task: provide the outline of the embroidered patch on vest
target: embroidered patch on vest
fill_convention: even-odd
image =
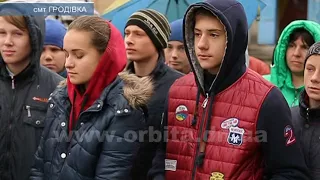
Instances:
[[[183,121],[187,118],[188,114],[188,110],[186,106],[184,105],[179,105],[176,109],[176,119],[179,121]]]
[[[231,127],[236,127],[238,125],[239,121],[237,118],[230,118],[226,120],[221,123],[221,128],[224,129],[229,129]]]
[[[296,140],[292,127],[289,125],[287,125],[284,130],[284,137],[287,138],[286,142],[286,146],[289,146],[295,143],[296,141]]]
[[[243,128],[235,127],[230,127],[229,129],[228,142],[229,144],[239,146],[243,143],[243,137],[245,130]]]
[[[210,178],[210,180],[224,180],[224,174],[223,174],[219,172],[212,172]]]
[[[176,171],[177,164],[177,160],[175,160],[165,159],[165,170],[170,171]]]

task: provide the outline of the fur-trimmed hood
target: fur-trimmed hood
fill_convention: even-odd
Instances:
[[[131,74],[125,71],[119,74],[121,80],[122,78],[124,85],[123,89],[124,95],[124,96],[128,101],[129,105],[134,108],[136,108],[140,106],[145,106],[149,103],[148,102],[153,94],[153,85],[152,81],[150,77],[144,77],[140,78],[134,74]]]
[[[131,107],[136,109],[142,106],[147,106],[148,102],[153,94],[153,88],[154,88],[152,80],[150,77],[143,77],[141,78],[135,75],[136,74],[131,74],[126,71],[122,71],[124,72],[119,73],[119,77],[123,83],[123,92],[124,96],[128,102],[128,103]],[[67,80],[64,80],[59,83],[58,88],[66,88],[67,84]]]

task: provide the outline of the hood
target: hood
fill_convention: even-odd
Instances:
[[[71,83],[69,77],[67,79],[67,83],[68,93],[73,109],[72,116],[69,117],[73,119],[78,119],[80,112],[85,110],[89,108],[101,95],[102,91],[115,80],[118,75],[124,68],[126,64],[126,55],[124,41],[119,30],[115,26],[110,23],[106,21],[110,28],[110,36],[108,44],[106,49],[102,56],[98,65],[97,66],[95,71],[92,76],[84,93],[81,93],[81,87]]]
[[[218,93],[232,84],[239,78],[241,73],[243,74],[246,68],[246,62],[245,53],[248,41],[248,24],[243,6],[237,0],[206,0],[208,1],[196,3],[190,6],[189,7],[184,17],[184,25],[183,29],[184,35],[184,42],[188,58],[196,78],[196,81],[202,93],[205,93],[204,71],[201,67],[196,57],[194,45],[194,32],[193,32],[195,24],[195,11],[201,8],[209,11],[221,21],[224,26],[227,33],[227,45],[225,55],[220,67],[220,69],[211,86],[210,92]]]
[[[31,61],[29,66],[18,75],[19,76],[24,76],[32,74],[38,72],[40,68],[40,57],[42,52],[45,33],[45,18],[41,16],[24,16],[26,20],[28,27],[31,44],[30,44],[32,48],[31,49],[30,59]],[[11,14],[14,16],[19,14],[24,11],[20,9],[19,10],[17,6],[13,7],[10,4],[0,5],[0,13],[4,13],[4,11],[6,15]],[[6,70],[5,69],[5,64],[3,59],[1,55],[0,56],[0,67],[1,75],[6,75],[8,74]]]
[[[284,86],[285,85],[289,87],[290,88],[294,89],[292,82],[291,76],[291,72],[287,65],[286,60],[286,51],[288,46],[289,40],[289,38],[293,31],[298,28],[305,28],[313,37],[315,41],[315,42],[320,41],[320,24],[317,23],[312,21],[304,20],[296,20],[289,24],[282,32],[279,38],[276,46],[274,51],[273,60],[271,66],[271,74],[270,81],[278,87],[280,88]]]
[[[136,109],[139,107],[146,106],[153,93],[153,87],[152,78],[149,76],[140,78],[134,74],[127,72],[129,71],[124,71],[119,74],[120,78],[123,80],[124,84],[123,90],[124,92],[124,96],[127,100],[130,106]]]

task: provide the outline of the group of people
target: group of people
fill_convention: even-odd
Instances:
[[[248,26],[243,6],[237,0],[208,0],[189,5],[184,17],[170,24],[164,15],[152,9],[142,9],[132,14],[127,21],[123,35],[111,22],[96,16],[79,16],[67,28],[57,20],[40,17],[14,15],[17,9],[0,8],[11,16],[0,16],[0,180],[67,180],[111,179],[156,180],[173,179],[200,180],[204,179],[217,180],[238,179],[303,180],[320,178],[318,121],[320,117],[320,24],[306,20],[297,20],[288,25],[282,33],[275,48],[271,68],[247,54],[248,40]]]

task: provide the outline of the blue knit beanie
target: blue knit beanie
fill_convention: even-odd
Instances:
[[[174,21],[170,24],[171,28],[171,35],[169,41],[179,41],[183,43],[183,30],[182,32],[183,24],[183,19],[179,19],[175,21]]]
[[[51,19],[46,19],[45,22],[46,26],[46,30],[45,37],[44,45],[52,45],[56,46],[60,48],[63,48],[63,40],[66,33],[66,28],[59,20]]]

